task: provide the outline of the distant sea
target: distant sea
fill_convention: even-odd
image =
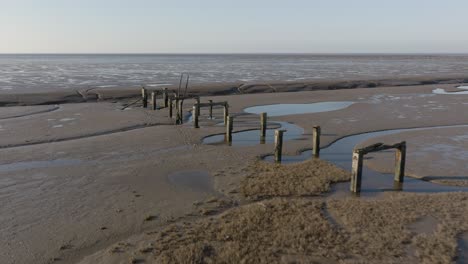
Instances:
[[[453,76],[468,75],[468,55],[392,55],[388,54],[356,55],[275,54],[214,54],[210,55],[190,54],[171,55],[153,54],[83,54],[69,55],[65,54],[47,55],[41,54],[19,55],[2,54],[0,58],[0,92],[60,90],[61,89],[83,89],[101,87],[127,88],[144,85],[150,87],[165,86],[171,84],[178,84],[181,72],[190,74],[190,82],[198,84],[204,83],[255,82],[298,82],[312,80],[383,79],[391,79],[426,76]]]

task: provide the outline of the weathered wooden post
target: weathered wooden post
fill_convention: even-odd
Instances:
[[[405,142],[401,142],[400,146],[398,147],[396,152],[395,169],[395,176],[394,180],[397,182],[403,183],[405,174],[405,169],[406,149],[406,142],[404,141]]]
[[[153,90],[153,92],[151,92],[151,98],[152,110],[156,110],[156,94]]]
[[[225,126],[227,123],[227,119],[229,115],[229,107],[228,102],[224,102],[224,122]]]
[[[285,130],[275,130],[275,153],[274,151],[275,161],[277,163],[281,163],[282,159],[282,152],[283,136],[283,132],[284,134]]]
[[[169,97],[168,94],[168,88],[164,88],[163,92],[163,96],[164,106],[166,109],[168,106]]]
[[[260,118],[261,116],[261,131],[260,135],[263,140],[266,136],[267,122],[267,113],[263,112],[265,113],[261,113]]]
[[[227,117],[226,134],[226,141],[229,143],[233,142],[232,141],[232,135],[233,125],[233,121],[234,117],[233,116],[229,116]]]
[[[351,183],[350,188],[351,192],[355,193],[359,193],[361,189],[362,174],[363,166],[363,155],[362,151],[358,150],[353,151],[352,164],[352,168]]]
[[[183,124],[183,99],[180,99],[178,103],[177,116],[176,124]]]
[[[197,110],[197,115],[200,116],[200,106],[199,108],[200,102],[200,97],[196,97],[195,99],[196,101],[197,107],[198,105]]]
[[[147,108],[147,104],[148,96],[147,91],[143,86],[142,91],[142,96],[143,108]]]
[[[209,108],[209,118],[212,119],[213,119],[213,100],[209,100],[209,105],[210,103]]]
[[[193,108],[192,112],[193,116],[194,129],[195,128],[199,128],[199,117],[198,110],[199,106],[198,105],[194,105]]]
[[[321,127],[319,126],[314,126],[313,129],[313,156],[315,157],[319,157],[320,153],[320,143],[321,131]]]
[[[169,98],[169,117],[172,118],[173,116],[173,100],[172,98],[173,97]]]

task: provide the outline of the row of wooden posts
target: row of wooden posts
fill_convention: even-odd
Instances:
[[[352,172],[350,188],[351,192],[358,193],[361,191],[361,187],[364,155],[374,152],[391,149],[396,149],[395,166],[395,172],[394,181],[397,183],[403,183],[405,173],[406,147],[406,142],[403,142],[392,145],[386,145],[379,143],[363,148],[354,150],[352,160]],[[232,137],[234,117],[229,114],[229,106],[228,102],[214,102],[210,99],[208,103],[200,103],[200,97],[182,97],[178,96],[170,97],[167,88],[162,91],[164,107],[169,109],[169,117],[173,118],[173,109],[175,104],[177,112],[176,119],[176,124],[183,124],[183,105],[184,99],[196,99],[192,112],[194,127],[199,129],[199,124],[200,108],[205,107],[209,107],[209,117],[213,119],[213,106],[223,106],[224,110],[224,123],[226,127],[226,142],[232,143]],[[286,130],[276,129],[275,133],[274,161],[281,164],[282,158],[283,136]],[[321,126],[313,126],[313,142],[312,155],[319,158],[320,152],[320,148]],[[261,142],[265,142],[267,126],[267,113],[260,113],[260,138]],[[146,89],[142,88],[143,107],[148,108],[148,93]],[[156,99],[156,91],[151,92],[151,105],[152,110],[157,110]]]
[[[173,111],[175,107],[176,113],[176,124],[183,124],[183,106],[184,100],[189,99],[193,99],[197,102],[193,107],[193,117],[194,125],[197,129],[199,126],[200,107],[209,107],[209,115],[212,120],[213,116],[213,107],[218,106],[223,106],[224,110],[224,122],[226,125],[229,113],[229,106],[228,102],[214,102],[210,99],[208,103],[200,104],[200,96],[180,96],[176,95],[172,96],[169,96],[169,92],[167,88],[162,91],[163,101],[163,107],[169,109],[169,117],[173,119],[174,115]],[[157,101],[156,103],[157,92],[152,90],[151,95],[150,105],[152,110],[157,110]],[[142,88],[142,100],[144,108],[148,108],[148,91],[146,88]]]

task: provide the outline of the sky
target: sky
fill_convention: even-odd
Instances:
[[[463,0],[275,0],[66,0],[0,0],[0,53],[468,53],[468,23],[467,19],[468,1]]]

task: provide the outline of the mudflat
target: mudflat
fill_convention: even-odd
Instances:
[[[260,157],[273,153],[273,143],[239,146],[201,143],[204,137],[225,132],[222,108],[214,108],[214,119],[207,119],[208,109],[201,109],[200,129],[195,129],[187,117],[185,124],[176,126],[165,108],[154,111],[142,108],[136,97],[138,90],[130,91],[125,95],[109,90],[95,96],[97,102],[67,103],[60,99],[51,105],[35,105],[33,97],[22,101],[26,106],[3,107],[0,122],[0,200],[0,258],[8,263],[168,263],[264,262],[343,263],[451,262],[462,256],[464,235],[468,230],[465,219],[468,215],[467,193],[424,194],[385,192],[376,198],[336,197],[329,195],[335,183],[349,181],[350,173],[327,162],[313,159],[298,164],[288,165],[267,164]],[[344,136],[389,129],[461,125],[468,124],[468,116],[459,113],[467,112],[466,95],[434,94],[433,90],[439,88],[454,92],[459,84],[425,85],[286,92],[223,95],[213,95],[206,90],[200,101],[228,101],[230,114],[234,116],[234,132],[259,128],[259,116],[243,112],[246,107],[275,104],[296,104],[345,101],[354,103],[343,109],[327,112],[288,115],[269,118],[269,128],[277,127],[275,121],[291,122],[305,130],[301,137],[283,142],[284,155],[293,155],[312,146],[312,128],[319,124],[322,128],[321,146],[326,147]],[[467,128],[451,128],[438,130],[410,131],[371,140],[393,143],[403,140],[408,142],[408,169],[409,175],[444,184],[466,186],[466,164]],[[380,171],[390,170],[393,157],[378,154],[365,163]],[[436,219],[430,232],[419,232],[411,228],[428,217]],[[195,101],[186,99],[183,111],[188,115]],[[51,102],[55,95],[42,94],[38,103]],[[194,181],[183,180],[181,173],[194,174]]]

